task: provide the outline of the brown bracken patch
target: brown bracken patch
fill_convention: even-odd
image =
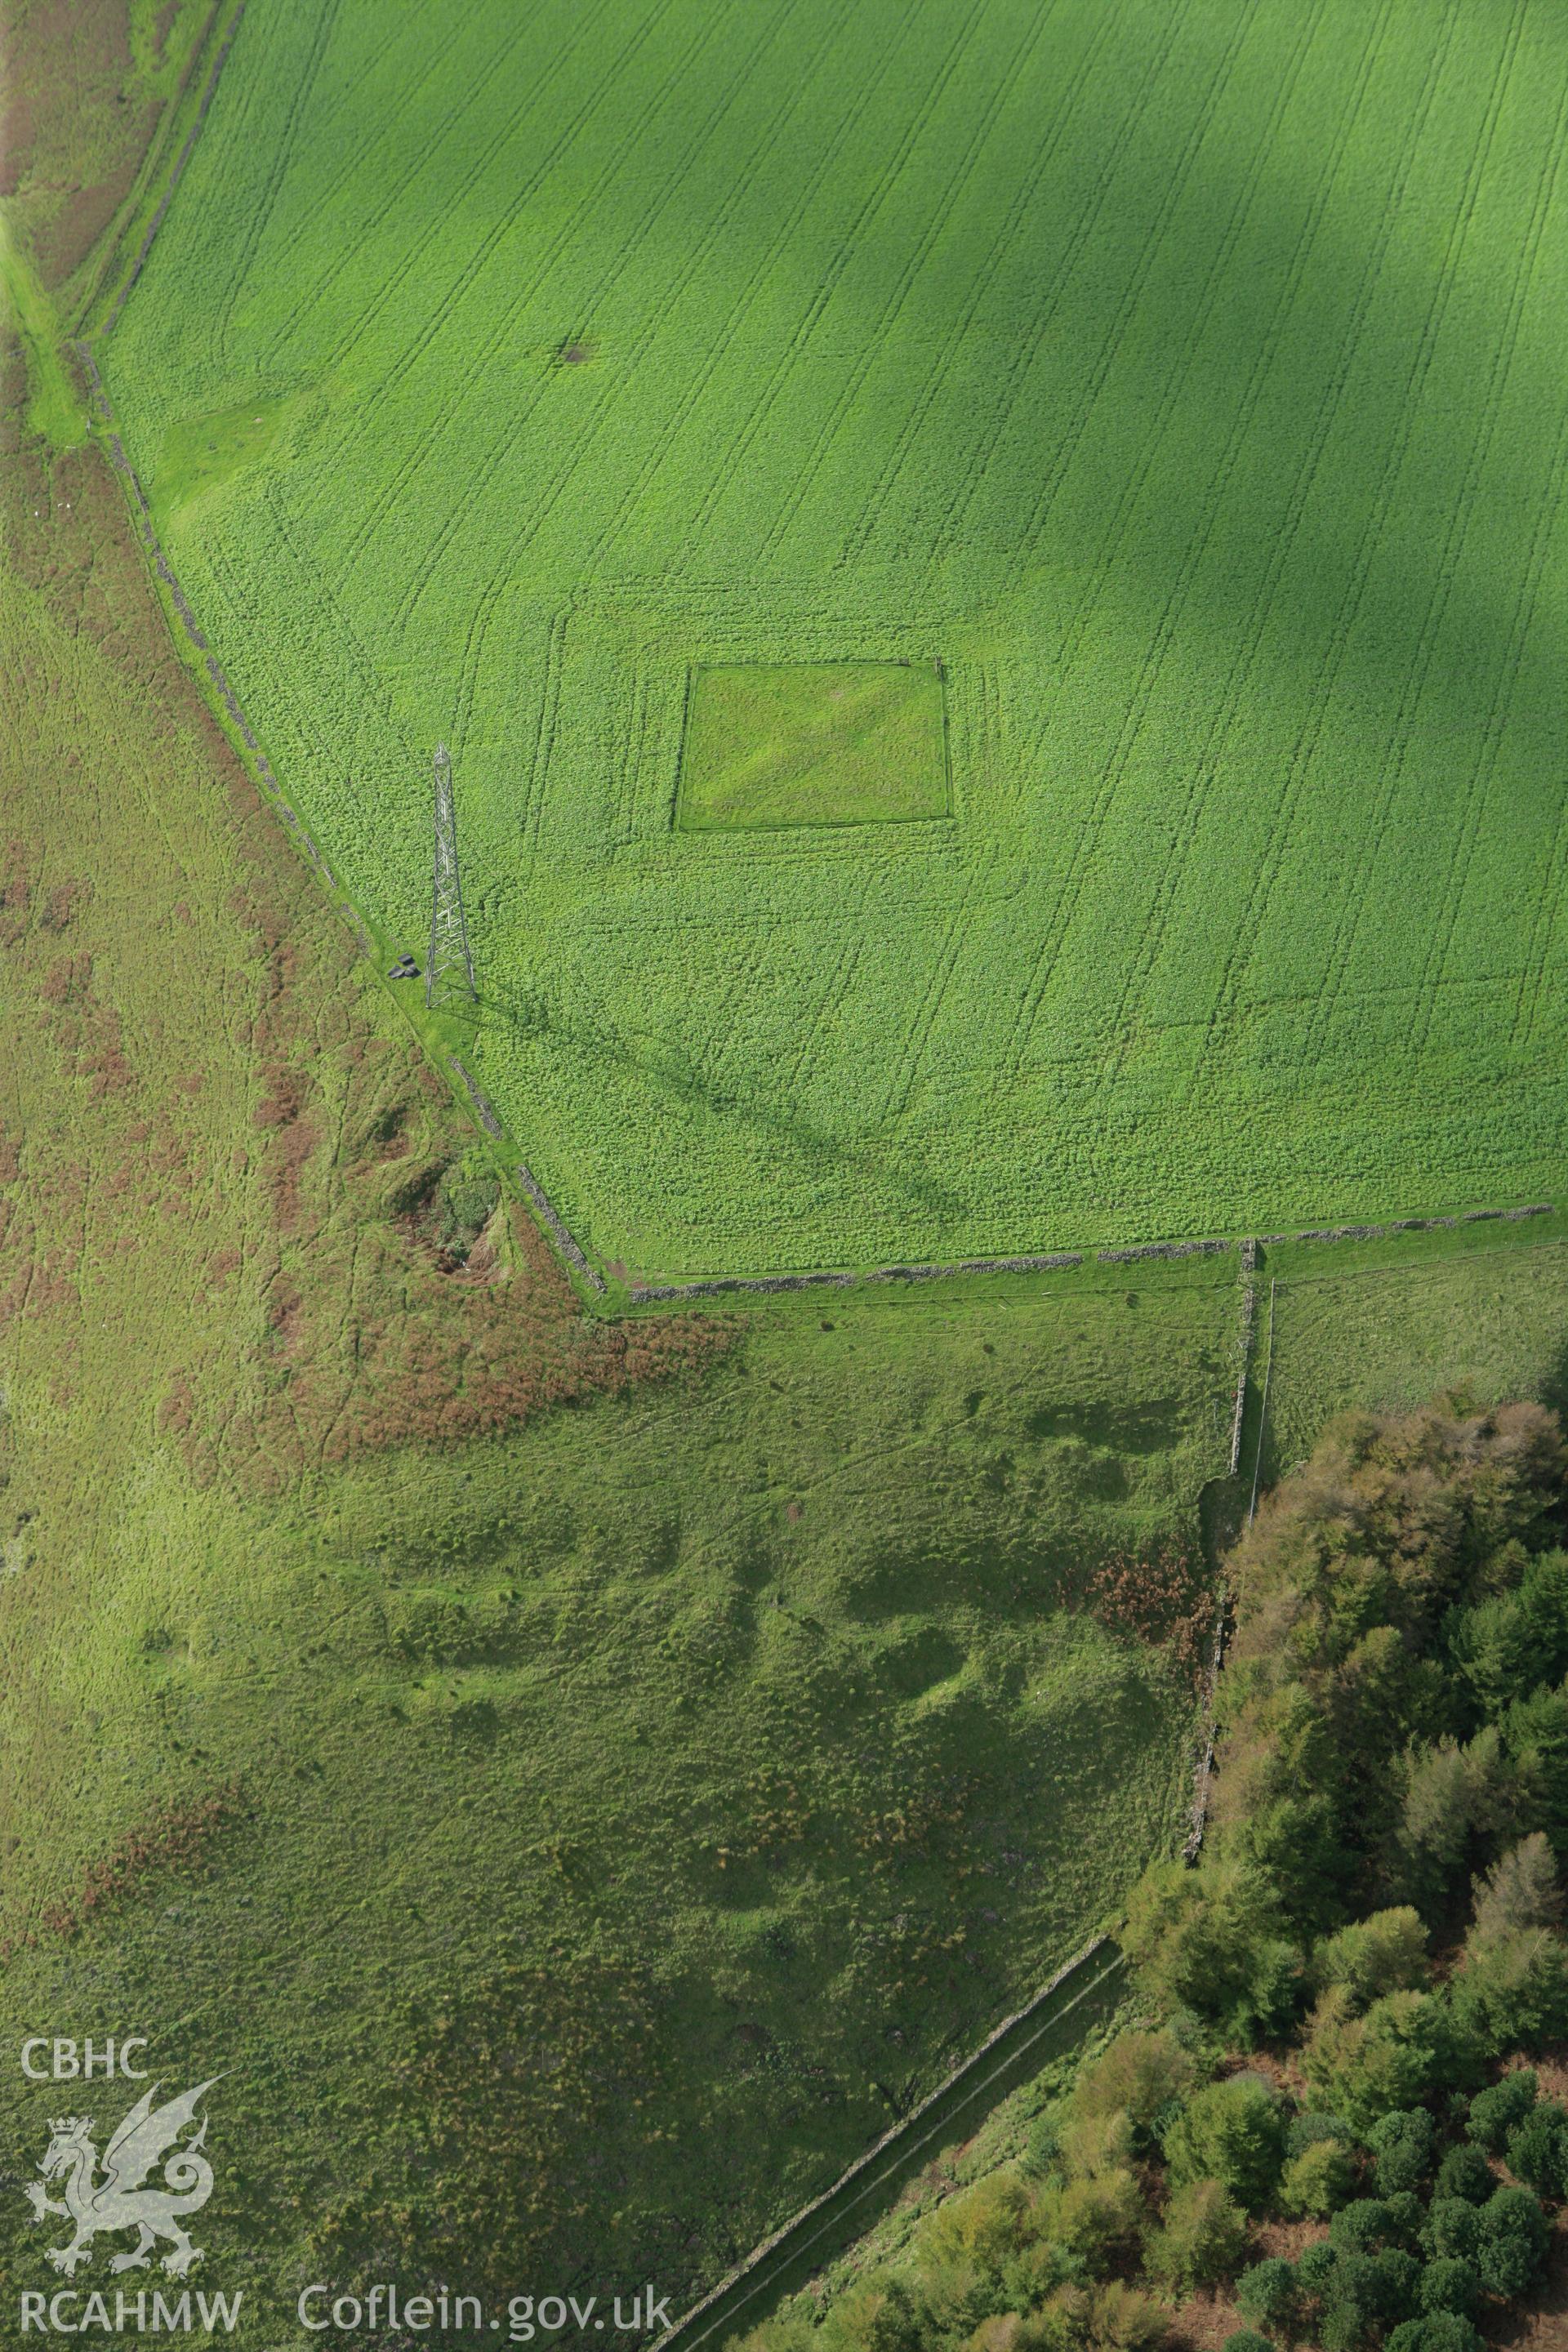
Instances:
[[[122,1901],[152,1873],[168,1870],[193,1871],[202,1863],[212,1838],[243,1811],[238,1782],[230,1782],[196,1802],[161,1810],[145,1829],[128,1833],[100,1860],[87,1866],[75,1894],[47,1905],[39,1916],[46,1933],[69,1941],[94,1915]],[[31,1931],[10,1940],[0,1940],[0,1964],[7,1960],[18,1947],[36,1947],[39,1937]]]
[[[535,1225],[518,1203],[503,1211],[459,1277],[445,1275],[396,1209],[401,1169],[446,1166],[473,1147],[477,1133],[388,1009],[352,940],[210,715],[174,649],[109,467],[92,445],[45,460],[19,426],[19,353],[11,346],[0,410],[6,446],[0,519],[10,571],[36,593],[51,629],[91,641],[84,656],[121,701],[74,720],[45,635],[23,635],[14,684],[15,709],[51,756],[0,777],[0,940],[8,1000],[31,1013],[48,1049],[13,1125],[27,1144],[0,1165],[0,1325],[47,1326],[51,1371],[63,1379],[104,1344],[106,1295],[116,1297],[117,1386],[143,1396],[198,1479],[274,1492],[309,1468],[402,1443],[450,1444],[639,1382],[689,1378],[731,1346],[736,1321],[683,1315],[616,1326],[588,1317]],[[205,1322],[168,1336],[173,1362],[156,1352],[169,1297],[222,1302]],[[82,752],[66,794],[38,794],[37,775],[58,772],[68,740]],[[113,1273],[146,1264],[134,1298]],[[85,877],[114,873],[115,892],[88,890]]]
[[[1108,1555],[1089,1570],[1082,1582],[1081,1603],[1109,1630],[1169,1649],[1182,1672],[1196,1681],[1207,1662],[1214,1635],[1215,1602],[1213,1577],[1199,1547],[1167,1542],[1150,1551]]]

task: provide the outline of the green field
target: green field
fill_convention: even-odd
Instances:
[[[429,749],[452,739],[485,1001],[471,1061],[584,1238],[648,1274],[995,1249],[1544,1192],[1557,1181],[1556,727],[1547,397],[1559,49],[1534,13],[1001,5],[867,8],[548,0],[533,11],[251,0],[205,130],[102,363],[176,566],[294,797],[384,939],[422,946]],[[58,337],[156,210],[149,91],[187,136],[204,11],[137,1],[76,19],[33,7],[35,131],[0,228],[15,328],[0,407],[0,2035],[144,2031],[170,2074],[226,2071],[208,2279],[247,2287],[268,2343],[300,2345],[289,2290],[320,2275],[703,2285],[833,2174],[1115,1909],[1142,1862],[1184,1834],[1207,1580],[1194,1532],[1222,1497],[1239,1307],[1236,1256],[748,1301],[745,1314],[588,1316],[501,1183],[517,1154],[479,1139],[222,741],[174,653]],[[1568,1246],[1552,1219],[1266,1255],[1255,1369],[1271,1368],[1265,1476],[1304,1454],[1327,1412],[1469,1379],[1486,1394],[1564,1391]],[[42,2237],[16,2196],[0,2214],[0,2297],[40,2282]],[[30,2178],[51,2088],[0,2112],[0,2175]]]
[[[1237,1328],[1235,1260],[1192,1260],[1132,1292],[1111,1275],[776,1300],[765,1315],[586,1317],[533,1225],[500,1194],[507,1158],[477,1135],[229,749],[174,650],[121,495],[58,351],[66,266],[60,199],[96,152],[70,110],[113,105],[117,20],[95,14],[109,94],[84,75],[79,22],[45,8],[26,25],[36,136],[0,215],[0,260],[16,304],[0,326],[0,2036],[146,2032],[161,2074],[225,2074],[205,2284],[244,2289],[268,2345],[302,2344],[290,2292],[318,2275],[461,2275],[478,2287],[615,2278],[690,2294],[852,2156],[1105,1918],[1145,1856],[1183,1834],[1210,1576],[1193,1537],[1198,1493],[1222,1465]],[[197,499],[281,443],[289,404],[252,396],[181,446]],[[55,2280],[25,2200],[0,2200],[0,2302]],[[0,2176],[33,2178],[56,2087],[0,2100]]]
[[[1096,1571],[1188,1548],[1202,1490],[1225,1466],[1238,1306],[1235,1256],[759,1303],[681,1354],[667,1318],[591,1322],[521,1220],[487,1279],[452,1280],[435,1254],[472,1182],[475,1146],[267,812],[244,787],[164,640],[114,483],[95,449],[24,449],[8,469],[0,623],[16,658],[0,710],[0,998],[10,1039],[0,1118],[0,2036],[141,2031],[187,2081],[226,2068],[208,2276],[258,2298],[268,2343],[297,2345],[289,2292],[312,2277],[464,2276],[481,2285],[643,2275],[693,2294],[833,2174],[1113,1911],[1143,1860],[1181,1836],[1191,1783],[1192,1683],[1167,1643],[1157,1580]],[[1278,1324],[1270,1423],[1304,1452],[1325,1410],[1473,1376],[1489,1394],[1554,1383],[1568,1328],[1568,1251],[1547,1219],[1266,1257],[1311,1316]],[[39,2283],[41,2242],[19,2197],[0,2213],[0,2295]],[[30,2178],[49,2085],[0,2111],[0,2169]]]
[[[197,149],[101,362],[174,563],[289,789],[385,940],[418,948],[425,933],[430,750],[451,741],[484,1009],[473,1062],[523,1152],[585,1244],[645,1276],[959,1255],[1433,1209],[1550,1192],[1563,1175],[1565,1051],[1561,322],[1568,263],[1561,216],[1568,33],[1531,0],[1408,9],[1352,0],[926,0],[899,12],[829,0],[544,0],[540,7],[251,0]],[[677,818],[693,677],[905,662],[944,672],[952,817],[887,825],[825,771],[807,796],[834,824]]]

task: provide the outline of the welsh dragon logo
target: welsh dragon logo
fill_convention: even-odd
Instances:
[[[68,2243],[47,2250],[49,2263],[68,2276],[90,2258],[92,2239],[99,2234],[137,2230],[138,2244],[111,2257],[113,2273],[148,2266],[157,2240],[172,2242],[161,2267],[167,2273],[180,2277],[204,2258],[184,2228],[182,2217],[199,2211],[211,2195],[215,2176],[202,2149],[208,2124],[205,2116],[192,2138],[177,2145],[215,2077],[159,2107],[153,2106],[159,2084],[153,2084],[116,2127],[103,2153],[101,2177],[90,2116],[53,2118],[49,2146],[38,2168],[44,2181],[63,2180],[62,2200],[53,2200],[41,2182],[25,2184],[37,2221],[58,2215],[74,2221],[76,2232]],[[146,2186],[147,2176],[163,2158],[163,2187]]]

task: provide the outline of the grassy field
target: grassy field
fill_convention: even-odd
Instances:
[[[1409,1244],[1396,1255],[1384,1245],[1358,1252],[1296,1250],[1269,1253],[1266,1275],[1277,1274],[1271,1351],[1266,1295],[1258,1322],[1258,1380],[1271,1354],[1270,1397],[1263,1454],[1263,1475],[1271,1482],[1307,1457],[1325,1420],[1339,1410],[1406,1411],[1446,1387],[1466,1387],[1486,1402],[1514,1393],[1542,1398],[1561,1411],[1568,1401],[1568,1221],[1558,1217],[1540,1241],[1456,1255]]]
[[[1555,362],[1568,252],[1559,226],[1568,55],[1562,21],[1528,0],[1412,11],[1355,0],[925,0],[898,15],[829,0],[597,0],[587,7],[251,0],[199,145],[102,363],[174,561],[289,789],[388,941],[421,945],[432,745],[451,742],[485,1007],[475,1066],[571,1226],[639,1275],[958,1255],[1424,1210],[1550,1193],[1563,1170],[1563,432]],[[952,820],[689,829],[676,812],[692,675],[902,661],[945,668]]]
[[[170,2079],[219,2072],[207,2281],[259,2296],[269,2344],[294,2341],[288,2294],[309,2278],[438,2274],[512,2288],[596,2280],[692,2292],[828,2177],[1100,1925],[1148,1852],[1179,1837],[1190,1784],[1194,1648],[1209,1606],[1192,1538],[1198,1491],[1222,1465],[1237,1312],[1234,1263],[1198,1260],[1145,1286],[1011,1283],[778,1302],[748,1317],[586,1318],[528,1220],[504,1205],[500,1163],[455,1108],[209,719],[165,632],[112,476],[91,443],[42,444],[15,343],[5,380],[0,806],[0,2036],[143,2032]],[[52,2277],[21,2199],[0,2200],[0,2301]],[[53,2085],[0,2102],[0,2174],[31,2175]],[[27,348],[49,328],[42,279]]]
[[[212,2284],[247,2284],[287,2344],[302,2279],[459,2274],[476,2286],[709,2284],[1104,1921],[1149,1853],[1181,1835],[1205,1615],[1199,1497],[1224,1469],[1237,1325],[1235,1257],[756,1303],[744,1317],[584,1313],[229,751],[181,665],[61,362],[58,328],[103,261],[61,193],[148,199],[135,139],[102,127],[117,85],[174,87],[200,26],[106,7],[76,83],[68,19],[1,249],[21,340],[5,352],[0,633],[0,2038],[136,2029],[184,2080],[221,2068]],[[1090,343],[1164,281],[1105,274],[1138,191],[1152,194],[1203,68],[1216,105],[1258,107],[1284,14],[928,9],[915,42],[871,44],[855,15],[608,6],[526,19],[255,1],[144,280],[105,349],[163,529],[293,792],[385,930],[417,943],[429,741],[455,735],[486,980],[480,1071],[589,1238],[643,1271],[1185,1221],[1215,1167],[1243,1204],[1370,1201],[1394,1181],[1398,1118],[1368,1089],[1390,1036],[1426,1138],[1431,1193],[1545,1188],[1549,988],[1513,1077],[1459,1099],[1520,939],[1462,925],[1412,1052],[1395,935],[1369,891],[1357,953],[1385,960],[1338,1057],[1342,1127],[1282,1055],[1279,994],[1237,995],[1226,1081],[1183,1109],[1167,1081],[1193,1038],[1159,983],[1089,1085],[1090,969],[1153,885],[1155,740],[1170,745],[1177,661],[1229,660],[1221,582],[1164,635],[1142,708],[1165,714],[1100,784],[1022,723],[1110,724],[1113,643],[1170,587],[1139,474],[1076,570],[1066,522],[1025,527],[1016,484]],[[1551,1382],[1568,1337],[1568,1251],[1553,1225],[1268,1258],[1279,1287],[1268,1446],[1302,1452],[1324,1412],[1469,1377],[1490,1392]],[[1508,107],[1542,103],[1534,22],[1447,17],[1422,100],[1423,167],[1440,181],[1479,89],[1475,59],[1506,68]],[[1120,464],[1136,428],[1178,496],[1226,485],[1174,462],[1225,418],[1198,342],[1152,421],[1135,374],[1108,377],[1089,440]],[[943,662],[952,815],[859,830],[862,730],[929,744]],[[773,756],[767,673],[896,667],[927,686],[925,719],[792,695]],[[700,772],[725,824],[674,823],[690,673],[745,672]],[[1534,650],[1483,780],[1527,864]],[[393,625],[412,545],[355,474],[373,446],[431,526],[417,620]],[[961,546],[943,541],[924,436],[957,436],[972,491]],[[1165,953],[1202,964],[1195,866],[1161,866]],[[1260,650],[1244,702],[1252,729],[1280,723],[1305,644]],[[0,2105],[0,2177],[30,2174],[52,2088]],[[1289,108],[1339,72],[1332,11],[1302,19]],[[42,2273],[19,2198],[0,2200],[0,2297]],[[885,491],[855,491],[867,415],[901,418]],[[1363,822],[1348,771],[1305,789],[1323,828]],[[441,305],[495,350],[440,379]],[[796,531],[854,526],[831,597]],[[1047,919],[1070,883],[1100,929],[1058,955]],[[729,471],[679,457],[722,394]],[[302,158],[353,230],[340,250],[300,191]],[[1551,870],[1520,934],[1550,977]],[[1213,301],[1263,229],[1251,209],[1216,258]],[[1042,281],[1040,237],[1104,192]],[[1241,771],[1216,765],[1193,824],[1217,823]],[[1247,988],[1278,987],[1277,940],[1247,946]],[[1490,561],[1512,560],[1500,508],[1476,500]],[[1501,854],[1476,809],[1472,898]],[[599,571],[565,559],[566,488]],[[785,109],[765,80],[808,35]],[[973,312],[973,214],[993,224]],[[480,576],[506,516],[517,566]],[[1416,284],[1422,254],[1391,235],[1386,261]]]

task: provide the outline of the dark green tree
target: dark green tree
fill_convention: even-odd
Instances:
[[[1513,1768],[1523,1813],[1545,1831],[1559,1855],[1568,1853],[1568,1682],[1554,1688],[1539,1690],[1509,1709],[1500,1722],[1504,1743]]]
[[[1369,2133],[1367,2144],[1374,2160],[1374,2175],[1378,2190],[1385,2196],[1420,2189],[1430,2175],[1435,2153],[1436,2126],[1430,2111],[1424,2107],[1394,2110],[1379,2119]]]
[[[1542,2101],[1509,2136],[1506,2149],[1509,2168],[1531,2189],[1554,2200],[1568,2199],[1568,2110],[1556,2101]]]
[[[1492,2154],[1501,2154],[1510,2133],[1533,2108],[1538,2096],[1537,2075],[1532,2068],[1523,2068],[1503,2075],[1497,2083],[1479,2092],[1470,2103],[1466,2128],[1469,2138]]]
[[[1382,2200],[1363,2198],[1350,2201],[1333,2215],[1330,2227],[1330,2241],[1337,2249],[1367,2252],[1375,2252],[1389,2242],[1394,2231],[1389,2206]]]
[[[1485,2204],[1498,2184],[1483,2149],[1471,2143],[1460,2143],[1448,2151],[1438,2168],[1434,2195],[1443,2199],[1460,2198],[1474,2205]]]
[[[1417,2299],[1424,2312],[1449,2311],[1470,2316],[1475,2312],[1481,2293],[1479,2276],[1473,2263],[1456,2257],[1443,2257],[1426,2263],[1417,2287]]]
[[[1551,2236],[1539,2200],[1524,2188],[1502,2187],[1479,2211],[1475,2263],[1484,2289],[1508,2301],[1523,2296],[1535,2283],[1543,2269]]]
[[[1244,2317],[1279,2338],[1289,2341],[1296,2329],[1300,2313],[1301,2293],[1295,2264],[1282,2257],[1270,2257],[1242,2273],[1236,2284],[1234,2298]]]
[[[1477,2258],[1480,2233],[1479,2218],[1480,2208],[1463,2198],[1435,2196],[1429,2208],[1426,2238],[1426,2252],[1432,2258],[1455,2257],[1470,2261]]]
[[[1423,2315],[1398,2324],[1385,2340],[1385,2352],[1486,2352],[1482,2337],[1468,2316],[1443,2310]]]

